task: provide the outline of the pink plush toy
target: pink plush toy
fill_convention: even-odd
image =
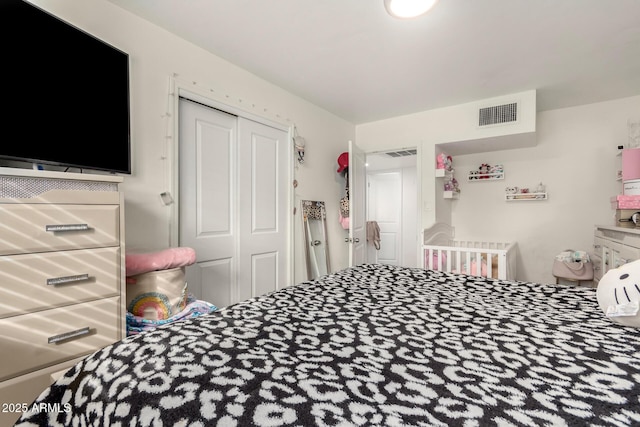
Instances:
[[[470,273],[469,274],[473,276],[479,276],[486,277],[487,273],[487,268],[486,261],[482,258],[481,264],[480,273],[478,272],[476,259],[475,261],[474,259],[471,263]]]
[[[483,255],[481,262],[480,270],[477,267],[477,261],[474,259],[472,259],[470,267],[468,274],[465,267],[463,270],[463,274],[467,274],[473,276],[477,276],[488,277],[487,264],[485,259]],[[492,269],[491,278],[498,278],[498,263],[497,256],[493,255],[495,256],[491,256],[492,260]]]
[[[436,164],[436,169],[444,169],[448,171],[452,171],[452,157],[443,153],[440,153],[436,158],[437,166]]]
[[[433,251],[432,255],[430,250],[427,250],[425,254],[425,267],[429,266],[428,260],[429,262],[429,260],[430,255],[432,258],[431,270],[439,270],[439,256],[437,252],[438,251]],[[441,251],[440,252],[440,253],[442,257],[442,261],[443,271],[445,268],[447,259],[446,254],[445,252]]]

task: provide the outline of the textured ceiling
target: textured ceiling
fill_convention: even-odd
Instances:
[[[441,0],[427,15],[411,20],[398,20],[387,15],[381,0],[109,0],[115,4],[299,96],[355,124],[535,89],[537,93],[538,110],[556,109],[640,94],[640,0]]]

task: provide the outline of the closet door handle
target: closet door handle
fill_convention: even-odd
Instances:
[[[89,230],[88,224],[56,224],[54,225],[46,225],[44,229],[48,232],[61,232],[76,231],[80,231]]]
[[[72,331],[66,332],[58,335],[52,336],[48,338],[48,344],[54,344],[62,341],[87,335],[90,333],[90,327],[86,327]]]
[[[47,285],[52,286],[69,283],[87,280],[89,279],[89,274],[79,274],[77,275],[67,276],[51,278],[48,278],[46,282]]]

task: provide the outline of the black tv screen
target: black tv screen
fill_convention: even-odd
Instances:
[[[0,15],[4,24],[0,27],[0,53],[2,60],[0,71],[4,88],[5,111],[2,115],[0,158],[35,163],[131,174],[129,94],[129,61],[128,54],[65,22],[28,2],[20,0],[0,0]]]

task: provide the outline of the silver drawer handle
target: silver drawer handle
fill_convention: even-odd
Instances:
[[[89,230],[88,224],[61,224],[57,225],[46,225],[45,228],[47,232],[57,232],[76,231]]]
[[[52,278],[48,278],[46,282],[47,285],[52,286],[74,282],[83,281],[89,279],[89,274],[78,274],[80,275],[67,276]]]
[[[48,338],[48,343],[51,344],[57,343],[61,341],[86,335],[90,333],[90,327],[85,327],[80,329],[68,332],[53,336]]]

